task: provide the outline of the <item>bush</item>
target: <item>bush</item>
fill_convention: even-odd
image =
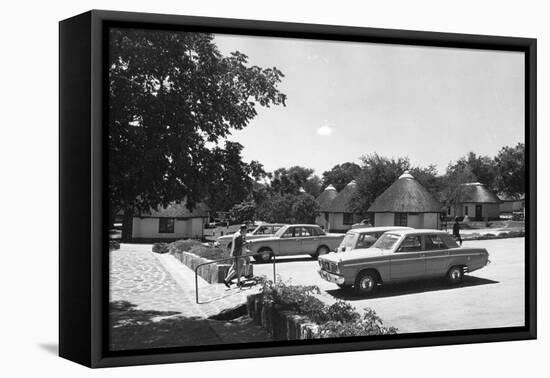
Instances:
[[[120,249],[120,243],[117,241],[113,240],[109,240],[109,251],[111,251]]]
[[[187,239],[185,240],[179,240],[174,242],[169,245],[169,250],[171,253],[178,252],[187,252],[194,246],[201,245],[203,244],[199,241],[191,239]]]
[[[262,283],[262,291],[263,301],[272,302],[279,311],[290,311],[306,317],[311,321],[319,325],[319,337],[337,337],[394,334],[398,331],[393,327],[384,327],[382,321],[372,309],[365,309],[365,313],[362,317],[352,305],[344,301],[340,300],[329,307],[314,295],[320,293],[320,289],[316,286],[289,285],[279,281],[275,283],[265,280]]]
[[[393,327],[384,327],[381,319],[377,316],[375,311],[371,309],[365,309],[365,312],[362,318],[356,312],[357,316],[356,320],[343,322],[332,320],[320,325],[319,332],[320,337],[327,338],[358,336],[365,336],[378,335],[395,334],[398,330]],[[338,302],[333,305],[333,306],[338,304]]]
[[[192,253],[203,258],[211,260],[217,260],[230,257],[229,252],[225,250],[220,248],[210,247],[199,244],[192,247],[188,252]]]
[[[168,244],[166,243],[154,243],[152,248],[152,252],[163,254],[169,252]]]

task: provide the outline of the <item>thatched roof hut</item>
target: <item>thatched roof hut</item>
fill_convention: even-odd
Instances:
[[[488,189],[484,184],[477,182],[469,183],[462,184],[459,196],[459,203],[495,203],[499,204],[502,202],[495,193]]]
[[[324,190],[317,198],[317,200],[320,206],[320,211],[323,212],[328,212],[331,204],[334,199],[338,194],[338,193],[335,188],[332,184],[329,184]]]
[[[329,212],[336,213],[353,213],[352,209],[350,208],[351,200],[355,194],[357,185],[355,181],[356,180],[352,180],[344,187],[332,201],[329,207]]]
[[[377,213],[383,213],[388,212],[395,213],[438,213],[443,209],[441,205],[426,188],[421,185],[409,172],[405,172],[375,200],[368,210],[368,212]]]

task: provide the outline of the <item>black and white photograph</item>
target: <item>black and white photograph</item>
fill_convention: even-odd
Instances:
[[[526,326],[526,228],[528,193],[526,186],[526,59],[523,51],[376,43],[112,26],[107,32],[107,138],[109,295],[108,318],[110,352],[287,341],[381,337],[436,332],[503,329]]]

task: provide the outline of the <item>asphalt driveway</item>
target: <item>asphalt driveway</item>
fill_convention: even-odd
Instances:
[[[524,325],[524,238],[505,239],[464,242],[464,246],[477,246],[485,248],[489,251],[491,264],[486,267],[467,276],[461,285],[450,287],[440,280],[429,280],[384,286],[371,298],[356,297],[350,292],[344,291],[320,278],[317,273],[318,262],[306,256],[280,259],[277,265],[277,272],[284,281],[289,281],[294,284],[317,285],[323,290],[320,298],[329,304],[339,299],[348,301],[359,310],[368,307],[374,309],[383,320],[385,325],[397,327],[400,333],[421,332],[519,326]],[[255,274],[265,274],[269,279],[273,276],[271,264],[258,264],[254,266]]]

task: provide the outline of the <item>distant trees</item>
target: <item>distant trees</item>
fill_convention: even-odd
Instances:
[[[255,220],[256,210],[256,205],[254,201],[246,201],[237,204],[232,207],[229,211],[229,215],[231,219],[233,219],[235,222],[242,223]]]
[[[513,147],[503,147],[499,152],[495,158],[495,163],[497,175],[496,184],[497,189],[502,192],[512,196],[518,196],[525,193],[525,146],[523,143],[519,143]]]
[[[361,168],[358,164],[350,162],[344,162],[346,163],[339,164],[335,166],[328,171],[325,171],[322,175],[322,185],[321,190],[324,190],[331,183],[335,188],[338,191],[342,190],[348,183],[356,178],[361,172]]]
[[[314,170],[312,169],[299,166],[293,166],[289,168],[280,168],[274,171],[271,176],[271,190],[276,193],[283,194],[296,194],[300,193],[300,189],[302,189],[307,193],[315,197],[319,195],[321,187],[321,182],[318,176],[314,175]]]
[[[350,202],[350,209],[357,213],[365,215],[375,199],[407,171],[440,201],[443,206],[456,208],[465,187],[461,184],[479,181],[491,189],[513,195],[523,194],[525,187],[524,144],[519,144],[513,147],[503,147],[495,158],[476,154],[471,152],[449,164],[443,174],[439,174],[435,166],[413,166],[407,157],[388,158],[375,153],[362,156],[359,164],[348,162],[336,165],[330,170],[323,173],[322,180],[314,174],[313,170],[305,167],[295,166],[288,168],[280,168],[270,173],[264,171],[259,163],[254,171],[249,171],[249,177],[261,178],[252,183],[252,195],[248,196],[247,202],[237,205],[232,210],[235,219],[242,220],[253,218],[271,222],[289,222],[312,223],[319,212],[319,204],[316,199],[323,188],[330,184],[334,185],[339,192],[353,179],[357,184],[355,193]]]
[[[353,210],[358,213],[362,214],[366,214],[368,209],[379,195],[383,192],[401,176],[405,171],[409,171],[418,181],[434,194],[441,186],[435,166],[430,166],[426,168],[418,167],[412,167],[409,159],[405,157],[395,158],[386,158],[375,153],[361,157],[361,170],[356,179],[357,189],[351,204]]]
[[[295,222],[309,223],[313,222],[319,210],[319,206],[315,198],[320,194],[321,182],[318,176],[314,175],[314,170],[307,168],[298,166],[294,166],[289,168],[279,168],[269,175],[271,184],[263,186],[261,198],[258,202],[257,215],[258,219],[273,222],[280,222],[284,223]]]

